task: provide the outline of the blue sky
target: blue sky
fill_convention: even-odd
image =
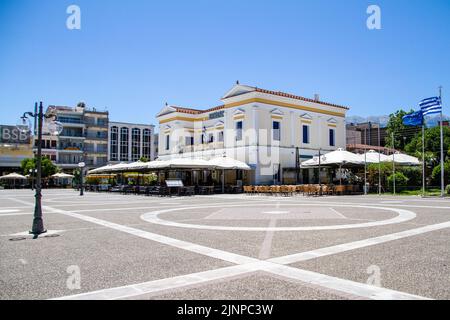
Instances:
[[[442,84],[445,113],[449,114],[450,85],[450,2],[446,0],[421,1],[335,0],[312,1],[214,0],[165,1],[137,0],[120,1],[92,0],[0,0],[0,124],[14,124],[24,111],[31,110],[36,100],[42,100],[44,104],[73,105],[84,100],[88,106],[110,110],[110,120],[154,124],[156,114],[166,102],[187,107],[204,108],[219,105],[221,96],[237,81],[271,90],[279,90],[309,97],[319,92],[322,100],[350,106],[349,115],[365,116],[387,114],[399,108],[414,108],[420,99],[437,94],[437,87]],[[366,26],[367,8],[371,3],[381,7],[382,30],[368,30]],[[81,9],[81,30],[67,30],[66,25],[66,7],[76,3]]]

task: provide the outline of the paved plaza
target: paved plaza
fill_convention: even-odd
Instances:
[[[300,195],[292,197],[249,195],[222,195],[167,198],[88,192],[81,198],[75,190],[43,190],[44,223],[49,232],[34,240],[26,233],[31,227],[35,194],[30,190],[0,190],[0,299],[450,299],[450,199],[379,196],[345,196],[307,197]]]

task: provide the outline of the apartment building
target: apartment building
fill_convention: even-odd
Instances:
[[[85,162],[88,168],[93,168],[105,165],[107,164],[108,150],[108,129],[109,115],[107,111],[100,111],[94,108],[87,108],[84,103],[79,103],[76,107],[58,106],[49,106],[46,112],[47,114],[52,113],[56,115],[56,120],[63,124],[63,130],[59,136],[43,135],[42,144],[42,154],[49,157],[58,167],[69,170],[78,168],[78,162]]]
[[[129,162],[134,162],[143,157],[147,158],[149,160],[155,160],[154,137],[154,125],[128,123],[122,122],[109,122],[108,143],[108,163]]]

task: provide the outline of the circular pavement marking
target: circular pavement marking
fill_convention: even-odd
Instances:
[[[306,231],[329,230],[349,229],[379,226],[399,223],[411,220],[415,218],[416,214],[411,211],[402,209],[385,207],[379,207],[364,205],[333,205],[332,207],[340,207],[363,208],[375,209],[395,212],[398,214],[396,217],[389,219],[371,222],[352,224],[338,225],[318,226],[296,227],[239,227],[223,226],[205,225],[180,223],[161,219],[157,215],[170,212],[196,209],[213,208],[236,207],[244,207],[253,206],[256,204],[243,204],[241,205],[232,205],[185,207],[160,210],[149,212],[141,215],[140,218],[145,221],[156,224],[174,227],[178,227],[192,229],[217,230],[230,231]],[[312,204],[280,204],[280,206],[320,206],[331,207],[328,204]],[[258,204],[258,206],[273,206],[273,204]]]

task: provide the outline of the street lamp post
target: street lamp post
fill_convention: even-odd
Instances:
[[[31,190],[34,190],[34,183],[35,175],[37,171],[36,169],[29,169],[30,176],[31,180]]]
[[[83,183],[84,185],[83,178],[84,173],[85,162],[81,162],[77,164],[80,169],[80,196],[82,196],[84,195],[84,191],[83,188],[84,190]]]
[[[37,108],[37,112],[25,112],[21,118],[21,125],[18,126],[19,130],[24,131],[30,132],[31,130],[30,125],[27,121],[27,119],[32,118],[37,119],[37,143],[36,166],[35,198],[35,204],[33,220],[32,229],[29,233],[34,235],[36,239],[37,236],[47,231],[44,227],[42,216],[42,210],[41,201],[42,197],[41,188],[42,170],[41,166],[42,148],[42,136],[43,122],[45,118],[52,118],[56,117],[53,114],[47,115],[43,113],[43,105],[41,101],[38,108],[35,102],[35,111]],[[58,134],[62,131],[62,126],[58,122],[54,121],[53,123],[55,126],[53,130],[53,134]]]

